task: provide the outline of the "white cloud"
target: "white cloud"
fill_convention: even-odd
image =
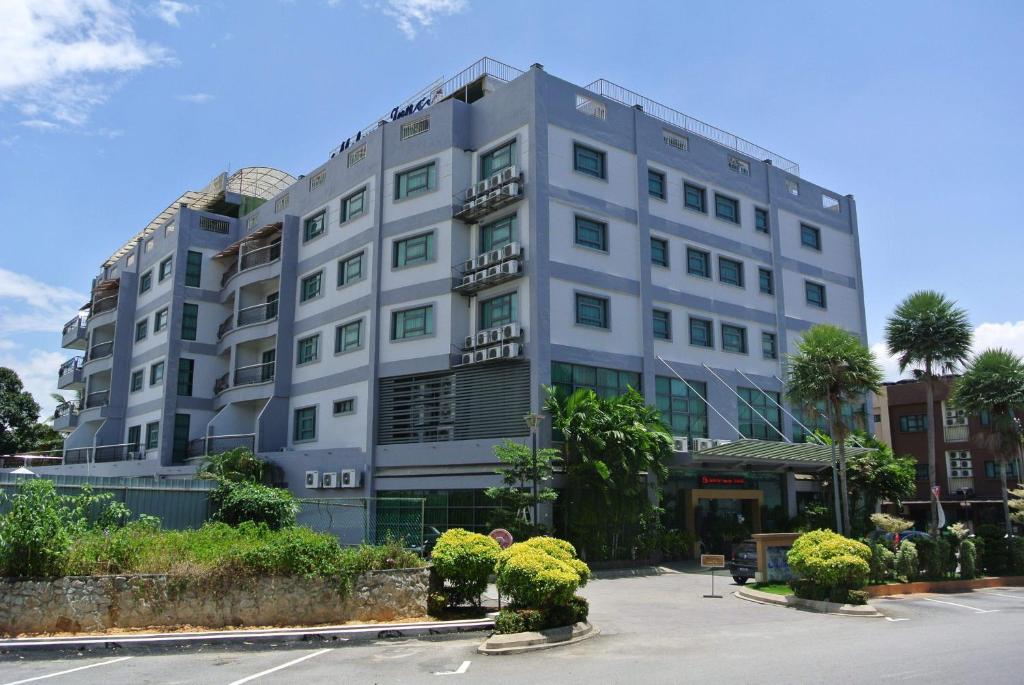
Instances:
[[[418,29],[430,27],[438,17],[456,14],[464,10],[468,5],[467,0],[387,0],[378,6],[385,15],[395,18],[399,28],[409,40],[415,38]],[[332,5],[338,3],[330,1]]]
[[[26,127],[38,130],[50,130],[59,129],[58,125],[52,122],[38,119],[33,119],[31,120],[24,120],[20,122],[20,125]]]
[[[975,328],[973,337],[972,354],[977,354],[987,349],[994,348],[1004,348],[1024,357],[1024,321],[1011,322],[991,322],[983,323]],[[912,377],[910,369],[900,375],[897,358],[888,354],[887,347],[884,341],[871,345],[871,349],[883,370],[885,379],[891,381]]]
[[[47,120],[78,126],[85,121],[91,109],[105,102],[109,93],[118,84],[109,82],[109,76],[128,73],[166,61],[169,54],[161,47],[147,43],[137,37],[131,22],[131,13],[123,0],[4,0],[0,7],[0,103],[11,103],[30,119]]]
[[[203,92],[196,92],[198,93],[187,94],[178,96],[177,99],[181,101],[197,104],[203,104],[213,99],[213,95]]]
[[[60,366],[66,359],[66,355],[59,352],[36,349],[23,349],[16,346],[0,346],[0,366],[12,368],[21,379],[26,390],[30,392],[41,408],[40,419],[50,416],[57,404],[49,394],[60,392],[66,396],[72,393],[59,391],[57,387],[57,373]]]
[[[157,4],[152,10],[155,15],[170,26],[176,27],[180,26],[178,14],[186,14],[198,12],[198,7],[181,2],[170,0],[159,0]]]

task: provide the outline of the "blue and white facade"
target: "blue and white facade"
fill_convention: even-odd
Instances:
[[[245,190],[234,177],[181,200],[108,261],[96,281],[89,317],[65,328],[65,346],[101,352],[63,370],[61,387],[82,389],[87,405],[57,425],[69,431],[65,472],[123,475],[188,473],[193,455],[248,444],[281,467],[285,481],[300,496],[383,496],[401,493],[477,491],[497,483],[492,447],[504,438],[523,439],[530,435],[522,416],[542,409],[546,386],[591,387],[607,393],[637,385],[649,402],[671,412],[674,432],[693,441],[737,437],[730,424],[755,437],[777,438],[734,394],[758,388],[779,392],[783,357],[810,324],[831,321],[864,337],[865,319],[855,202],[801,178],[793,163],[601,81],[586,88],[555,78],[537,65],[524,72],[485,60],[345,142],[323,165],[295,179],[279,172],[258,190]],[[774,406],[754,403],[788,437],[795,428]],[[701,391],[723,418],[691,395]],[[680,384],[660,357],[691,385]]]

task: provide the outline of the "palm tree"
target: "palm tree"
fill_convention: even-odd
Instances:
[[[876,391],[882,380],[882,372],[868,347],[856,336],[832,324],[819,324],[809,328],[798,343],[796,352],[787,358],[787,396],[793,401],[807,406],[823,401],[826,405],[831,435],[839,452],[838,481],[835,485],[841,494],[841,533],[850,534],[850,520],[845,443],[849,430],[842,417],[843,404],[861,401],[867,393]]]
[[[934,408],[934,393],[936,374],[951,374],[965,362],[970,352],[972,333],[966,312],[942,294],[934,291],[918,291],[910,295],[901,302],[887,322],[885,333],[889,353],[898,357],[901,372],[914,366],[916,377],[925,383],[928,418],[926,422],[930,487],[930,494],[937,483]],[[938,499],[933,497],[930,509],[930,529],[935,533],[938,517]]]
[[[973,414],[989,413],[989,423],[978,438],[981,445],[991,450],[999,461],[1006,530],[1012,532],[1008,500],[1007,477],[1007,461],[1019,455],[1022,435],[1020,417],[1024,415],[1024,361],[1017,355],[1005,349],[988,349],[969,361],[961,377],[954,384],[952,400],[956,406]]]

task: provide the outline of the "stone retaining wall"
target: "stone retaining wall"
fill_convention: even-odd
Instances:
[[[294,626],[343,623],[348,621],[389,620],[426,616],[430,568],[365,572],[356,578],[350,592],[339,592],[337,584],[325,580],[284,577],[242,578],[221,581],[158,575],[74,577],[51,579],[0,579],[0,633],[7,635],[52,632],[89,632],[115,628],[133,628],[190,626],[216,628],[231,626]]]

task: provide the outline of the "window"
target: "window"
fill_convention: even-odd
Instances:
[[[785,182],[787,190],[791,195],[795,196],[799,196],[800,191],[799,189],[799,185],[797,182],[790,179],[787,179]]]
[[[278,314],[278,308],[279,292],[275,292],[268,294],[265,298],[265,316],[267,321],[277,318]]]
[[[144,369],[138,369],[140,370],[133,371],[131,375],[130,386],[130,391],[133,392],[141,391],[143,389],[144,379]]]
[[[677,378],[658,376],[656,380],[656,404],[662,419],[670,428],[673,435],[691,438],[706,437],[708,433],[707,412],[707,405],[704,399],[707,392],[705,383],[697,381],[688,380],[689,387]]]
[[[577,324],[601,328],[609,328],[608,315],[608,300],[605,298],[597,297],[576,293],[575,319]]]
[[[153,329],[154,333],[160,332],[166,328],[168,324],[168,309],[164,308],[157,312],[154,317],[154,325]]]
[[[351,167],[364,159],[367,153],[367,146],[364,144],[350,151],[347,156],[347,166]]]
[[[323,234],[325,229],[326,217],[326,210],[321,212],[305,220],[303,234],[303,241],[307,242]]]
[[[715,193],[715,213],[718,218],[738,224],[740,223],[739,210],[739,204],[737,200]]]
[[[610,398],[622,395],[630,388],[641,391],[641,379],[639,373],[617,370],[613,369],[557,362],[552,362],[551,375],[553,387],[561,393],[568,395],[580,389],[591,389],[599,396],[603,398]]]
[[[710,261],[710,254],[709,252],[687,247],[687,270],[689,274],[706,278],[711,278]]]
[[[590,116],[603,120],[605,120],[607,115],[607,111],[605,106],[599,102],[589,97],[577,93],[576,98],[576,110],[581,113]]]
[[[777,348],[777,341],[776,334],[767,332],[762,332],[761,337],[763,359],[777,359],[778,355]]]
[[[364,253],[361,252],[338,262],[338,286],[344,286],[363,279],[363,261]]]
[[[400,128],[400,139],[404,140],[429,131],[430,125],[430,121],[429,117],[425,117],[419,120],[402,124]]]
[[[179,358],[177,386],[177,394],[180,396],[190,397],[193,393],[193,385],[195,362],[193,359]]]
[[[689,322],[690,336],[690,344],[701,347],[714,348],[712,321],[708,320],[690,317]]]
[[[648,173],[648,187],[649,195],[658,199],[665,200],[665,174],[649,168]]]
[[[991,461],[985,461],[985,474],[987,478],[1001,478],[1001,462]],[[1016,478],[1018,475],[1018,466],[1016,462],[1006,462],[1007,470],[1007,476]]]
[[[650,241],[651,249],[651,260],[654,265],[665,267],[669,267],[669,255],[668,242],[666,239],[651,237]]]
[[[186,340],[193,341],[197,339],[198,320],[199,308],[198,304],[190,303],[184,303],[182,309],[181,336],[182,340]]]
[[[605,159],[605,153],[579,144],[574,144],[574,170],[593,177],[602,179],[606,178]]]
[[[174,427],[172,435],[172,458],[175,463],[183,463],[188,456],[188,452],[190,432],[190,414],[175,414],[174,419]]]
[[[496,173],[514,164],[516,159],[516,142],[513,140],[481,156],[480,163],[480,174],[482,179],[487,178]]]
[[[840,211],[840,202],[838,198],[823,193],[821,198],[822,202],[822,208],[828,211],[839,213]]]
[[[305,277],[301,280],[300,289],[300,302],[306,302],[319,296],[322,291],[322,271],[317,272]]]
[[[821,249],[821,234],[820,229],[805,224],[801,224],[801,245],[820,251]]]
[[[761,293],[771,295],[774,293],[773,272],[769,269],[763,268],[759,268],[759,288]]]
[[[905,415],[899,417],[898,422],[900,432],[907,433],[915,433],[926,432],[927,428],[927,415],[923,414],[919,415]]]
[[[142,294],[150,290],[152,286],[152,269],[143,274],[140,278],[139,283],[139,293]]]
[[[131,451],[138,451],[141,441],[141,426],[132,426],[128,428],[127,438],[127,442],[130,447]]]
[[[275,203],[274,208],[275,213],[279,213],[288,207],[290,198],[288,193],[276,199]]]
[[[499,326],[517,321],[517,293],[513,292],[480,302],[479,317],[480,330]]]
[[[733,156],[729,156],[728,163],[728,168],[732,171],[745,176],[750,176],[750,164],[746,161]]]
[[[705,189],[688,183],[684,183],[684,203],[685,207],[701,212],[706,212],[705,203],[706,197],[706,193]]]
[[[497,249],[509,244],[515,240],[516,226],[516,215],[512,214],[482,226],[480,230],[480,252],[486,252],[492,250]]]
[[[809,281],[805,281],[805,292],[807,304],[813,306],[824,309],[827,307],[825,286],[820,284]]]
[[[402,340],[432,335],[434,331],[434,318],[433,305],[426,305],[409,309],[392,312],[391,331],[391,340]]]
[[[761,391],[756,389],[739,387],[737,391],[739,395],[738,404],[738,427],[743,437],[764,440],[781,441],[781,411],[777,403],[781,402],[780,393],[772,391]]]
[[[320,335],[316,334],[299,340],[297,344],[297,365],[301,365],[319,360],[319,347]]]
[[[146,425],[146,442],[145,446],[147,450],[155,449],[159,449],[159,422],[153,422]]]
[[[294,442],[312,441],[316,439],[316,406],[296,409],[294,413],[294,419],[293,438]]]
[[[427,164],[396,174],[394,196],[395,200],[399,200],[433,190],[436,186],[436,162]]]
[[[718,263],[719,277],[720,282],[740,287],[745,287],[743,262],[722,257],[719,257]]]
[[[671,313],[665,310],[653,309],[653,335],[655,339],[664,340],[671,340]]]
[[[189,287],[200,287],[201,283],[202,253],[188,250],[186,264],[185,285]]]
[[[663,140],[665,144],[678,150],[684,151],[688,151],[688,138],[684,136],[678,135],[668,130],[663,130]]]
[[[721,324],[722,345],[722,349],[727,352],[746,354],[748,350],[747,345],[747,330],[743,327],[727,324]]]
[[[340,221],[343,223],[363,214],[365,209],[365,203],[366,187],[351,195],[341,201],[340,210]]]
[[[327,170],[323,169],[311,177],[309,179],[308,187],[310,192],[318,188],[324,184],[326,180]]]
[[[929,464],[925,463],[924,464],[918,463],[915,466],[915,480],[920,481],[930,481]]]
[[[339,400],[335,400],[333,403],[333,415],[337,416],[342,415],[354,414],[356,410],[356,398],[350,398]]]
[[[434,234],[433,231],[397,241],[392,244],[393,252],[392,268],[399,268],[432,261],[434,257]]]
[[[576,215],[575,220],[575,243],[581,246],[602,251],[607,251],[607,224],[582,217]]]
[[[160,361],[150,366],[150,374],[149,383],[151,387],[162,383],[164,376],[164,371],[165,365],[163,361]]]
[[[152,240],[148,240],[145,244],[145,252],[148,253],[153,250],[154,246],[154,241]]]
[[[148,319],[144,319],[144,320],[137,322],[135,329],[135,341],[140,341],[146,338],[148,334]]]
[[[345,324],[336,327],[335,336],[335,353],[342,353],[356,350],[362,347],[362,319]]]
[[[769,233],[769,219],[767,210],[760,208],[755,208],[755,228],[758,232]]]
[[[158,269],[158,282],[162,282],[172,274],[172,264],[173,258],[169,257],[160,262]]]

